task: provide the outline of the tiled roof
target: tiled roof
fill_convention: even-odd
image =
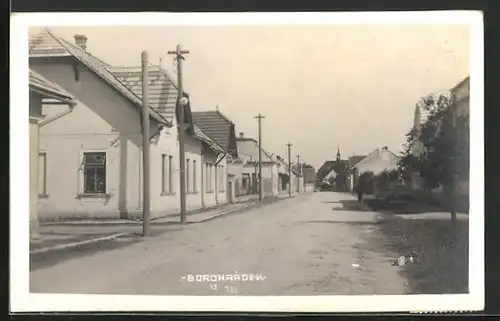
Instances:
[[[29,52],[30,58],[43,57],[54,57],[71,56],[75,58],[88,68],[93,71],[111,86],[138,107],[142,106],[142,100],[115,77],[109,70],[110,66],[81,48],[53,34],[49,29],[45,29],[42,33],[30,37],[29,46]],[[151,110],[151,117],[161,123],[169,122],[164,118],[157,111],[150,106]]]
[[[381,157],[381,154],[382,156],[385,151],[386,153],[386,155],[390,155],[390,156],[395,158],[396,159],[400,159],[401,157],[397,155],[388,149],[386,148],[377,148],[370,153],[364,158],[356,164],[356,166],[368,163],[377,157]]]
[[[56,98],[69,103],[74,103],[75,100],[73,96],[67,92],[62,88],[56,84],[48,80],[38,73],[30,69],[29,72],[29,86],[34,89],[50,95]]]
[[[211,148],[216,151],[221,153],[224,152],[224,149],[208,136],[198,127],[194,124],[193,127],[194,137],[204,142]]]
[[[193,112],[192,115],[194,123],[204,131],[208,135],[213,139],[222,147],[227,151],[231,151],[236,149],[234,130],[231,129],[234,128],[234,124],[227,118],[218,111],[200,111],[198,112]],[[231,137],[232,134],[234,137]]]
[[[349,164],[351,167],[356,165],[358,163],[367,156],[365,155],[355,155],[348,158],[349,162]]]
[[[157,66],[149,66],[148,71],[149,76],[148,97],[150,106],[171,123],[175,113],[175,109],[178,95],[178,91],[175,85],[165,70]],[[134,93],[134,94],[142,99],[142,71],[141,67],[112,67],[108,69],[117,79]]]
[[[30,37],[30,42],[29,51],[30,57],[52,57],[73,56],[83,64],[93,71],[110,85],[114,88],[138,107],[142,107],[142,72],[140,67],[115,67],[106,63],[79,47],[53,34],[49,29],[46,29],[40,34]],[[149,99],[150,114],[152,118],[161,123],[165,123],[172,124],[172,119],[176,112],[177,90],[176,86],[164,69],[154,66],[149,66],[148,74],[150,78]],[[203,141],[216,151],[220,151],[221,147],[195,126],[189,126],[194,137]],[[185,115],[186,123],[191,123],[191,117],[190,106],[184,109]]]

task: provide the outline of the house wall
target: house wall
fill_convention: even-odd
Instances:
[[[258,145],[255,141],[249,140],[240,141],[237,142],[238,148],[239,159],[244,163],[241,174],[249,174],[251,178],[253,173],[258,173],[258,162],[259,158]],[[277,164],[268,163],[269,157],[268,159],[263,152],[262,157],[263,162],[262,167],[262,181],[263,195],[268,196],[277,194],[278,180],[278,169]]]
[[[39,235],[38,226],[39,228],[38,201],[38,176],[39,170],[38,166],[39,162],[39,134],[38,119],[41,115],[41,97],[34,93],[30,93],[29,114],[29,162],[30,166],[29,170],[30,188],[30,195],[29,199],[30,205],[30,238],[37,238]]]
[[[203,151],[203,177],[204,199],[205,208],[226,203],[227,199],[227,161],[225,157],[217,164],[217,162],[222,156],[221,154],[217,154],[205,145],[202,149]]]
[[[262,167],[262,173],[263,195],[265,196],[269,196],[276,195],[278,192],[278,169],[276,165],[274,164],[263,164]]]
[[[92,72],[83,66],[79,66],[79,80],[76,82],[73,67],[65,61],[44,60],[30,62],[30,67],[77,97],[78,103],[73,112],[45,126],[40,129],[40,149],[47,154],[47,196],[39,202],[40,217],[47,220],[68,217],[113,217],[142,215],[142,137],[139,110]],[[150,148],[151,166],[151,213],[155,216],[178,212],[179,206],[179,170],[177,132],[175,127],[159,131],[155,122],[151,121],[150,136],[159,133],[153,140]],[[106,197],[88,197],[83,192],[83,179],[82,160],[83,152],[90,151],[106,151]],[[162,193],[162,154],[171,155],[173,167],[172,172],[172,193]],[[195,159],[201,171],[201,142],[187,138],[186,143],[186,159]],[[188,210],[201,207],[201,198],[199,194],[189,194],[186,199]],[[54,105],[43,109],[48,117],[63,110],[64,106]],[[198,174],[198,187],[202,176]]]
[[[232,193],[233,202],[237,201],[238,197],[244,194],[242,180],[243,168],[244,168],[242,163],[238,162],[232,162],[227,164],[228,181],[230,179],[232,183],[232,189],[231,193]]]
[[[381,149],[376,153],[368,156],[362,161],[356,165],[357,170],[360,175],[365,172],[369,172],[370,171],[374,173],[374,175],[378,175],[385,170],[393,170],[397,169],[398,165],[399,158],[389,151]]]

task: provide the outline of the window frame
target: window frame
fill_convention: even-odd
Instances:
[[[112,195],[108,191],[109,185],[108,187],[109,179],[108,163],[109,157],[107,149],[87,149],[81,151],[80,154],[79,165],[78,169],[79,175],[79,189],[78,198],[108,198]],[[92,154],[95,153],[99,153],[104,154],[105,159],[104,160],[104,192],[86,192],[86,178],[85,174],[86,168],[85,159],[87,154]]]
[[[174,175],[173,165],[174,163],[174,156],[170,155],[168,155],[168,184],[169,192],[168,190],[169,195],[174,195],[175,193],[173,181]]]
[[[191,180],[190,169],[191,159],[189,158],[186,159],[185,170],[185,181],[186,193],[188,194],[192,193],[191,188],[191,183],[190,178]]]

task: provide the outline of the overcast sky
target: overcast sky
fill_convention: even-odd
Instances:
[[[398,153],[412,124],[415,105],[420,96],[439,90],[449,89],[469,74],[469,27],[458,25],[413,25],[398,26],[366,25],[362,26],[326,25],[322,26],[266,26],[118,27],[58,27],[50,28],[58,35],[72,42],[73,34],[85,34],[88,38],[88,51],[112,65],[141,65],[141,51],[148,50],[151,63],[159,64],[159,57],[164,56],[162,66],[173,71],[173,57],[165,54],[179,43],[190,52],[184,63],[184,86],[191,98],[193,111],[212,110],[218,105],[223,113],[235,122],[237,132],[256,138],[258,134],[256,115],[261,112],[266,117],[263,121],[263,147],[273,153],[287,157],[286,144],[289,140],[293,145],[293,160],[297,153],[306,161],[318,168],[325,160],[334,159],[339,145],[343,157],[368,153],[378,147],[386,146]]]

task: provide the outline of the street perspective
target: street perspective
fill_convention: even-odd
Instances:
[[[469,239],[469,203],[470,115],[471,95],[471,27],[467,24],[367,24],[291,25],[38,26],[29,28],[29,293],[37,294],[133,295],[164,296],[280,296],[435,295],[468,294],[470,290]]]

